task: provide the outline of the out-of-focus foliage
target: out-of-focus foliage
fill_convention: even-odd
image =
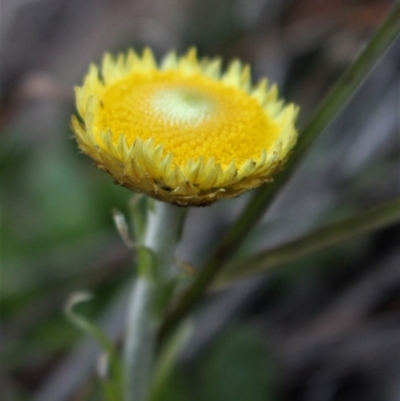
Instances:
[[[391,1],[265,0],[137,0],[133,1],[61,0],[20,1],[6,0],[2,5],[1,83],[2,87],[0,168],[2,212],[1,217],[1,305],[2,331],[0,385],[4,401],[33,401],[102,400],[95,368],[100,352],[91,339],[84,338],[66,319],[62,310],[69,295],[84,288],[94,293],[94,300],[79,309],[86,316],[97,321],[117,344],[122,339],[126,298],[125,283],[132,278],[131,257],[112,227],[111,208],[127,211],[128,191],[111,183],[110,177],[93,167],[88,159],[78,153],[69,125],[74,108],[72,86],[80,82],[89,62],[98,61],[103,51],[150,44],[161,55],[172,47],[182,52],[190,44],[198,45],[201,54],[220,55],[227,61],[233,56],[251,62],[255,79],[264,74],[283,86],[287,99],[302,105],[302,125],[345,66],[349,64],[387,12]],[[222,400],[395,401],[400,391],[399,345],[399,227],[396,226],[310,256],[265,276],[213,295],[199,310],[195,331],[165,392],[165,400]],[[399,196],[398,95],[400,48],[397,40],[343,112],[326,131],[273,206],[237,254],[246,255],[284,243],[324,223]],[[178,256],[198,267],[206,260],[211,248],[239,212],[247,196],[207,208],[191,211]]]

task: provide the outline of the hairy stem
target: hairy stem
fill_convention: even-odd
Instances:
[[[135,280],[131,297],[129,302],[126,338],[124,353],[125,393],[125,401],[145,401],[148,397],[151,384],[156,336],[161,321],[162,311],[158,304],[158,299],[166,283],[174,274],[172,262],[175,249],[181,235],[182,226],[186,212],[185,208],[179,208],[166,203],[155,202],[154,210],[149,211],[149,218],[143,245],[138,251],[139,257],[138,276]]]

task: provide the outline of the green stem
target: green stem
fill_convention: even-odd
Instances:
[[[145,401],[148,395],[153,361],[155,332],[158,326],[158,320],[153,312],[153,304],[156,293],[156,287],[154,283],[147,278],[142,277],[138,277],[135,283],[129,303],[129,308],[127,326],[127,334],[124,353],[125,391],[125,401]]]
[[[126,338],[124,353],[125,393],[125,401],[144,401],[148,398],[152,375],[156,334],[160,324],[162,314],[159,308],[158,299],[163,290],[164,286],[173,275],[173,254],[181,236],[181,232],[186,210],[166,203],[155,202],[154,210],[149,211],[149,218],[143,245],[139,250],[139,257],[138,276],[135,281],[131,297],[129,302]]]
[[[293,261],[297,259],[337,244],[357,235],[365,234],[374,230],[394,224],[400,221],[400,199],[395,199],[384,204],[367,210],[343,220],[328,225],[318,229],[298,239],[289,242],[277,247],[239,260],[233,263],[227,264],[226,269],[217,277],[213,287],[216,288],[240,279],[264,272],[269,269]]]
[[[396,2],[388,16],[378,29],[364,49],[353,63],[348,67],[321,104],[308,124],[302,131],[299,137],[298,143],[285,168],[277,177],[274,183],[263,187],[256,191],[239,217],[228,232],[223,238],[218,246],[193,283],[183,295],[180,300],[167,316],[160,330],[159,340],[161,341],[168,333],[188,312],[201,297],[209,284],[224,266],[226,262],[234,253],[273,201],[279,190],[288,180],[302,158],[318,136],[322,132],[353,94],[356,89],[369,73],[379,58],[400,32],[400,2]]]

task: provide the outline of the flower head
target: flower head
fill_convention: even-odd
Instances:
[[[221,72],[220,59],[198,59],[193,48],[185,56],[177,57],[175,53],[169,53],[158,66],[150,49],[145,49],[141,56],[131,50],[114,58],[108,54],[104,56],[101,67],[91,66],[82,86],[76,88],[77,107],[81,120],[73,116],[72,123],[78,143],[83,152],[93,158],[98,166],[111,174],[118,183],[135,191],[141,191],[159,200],[182,205],[208,205],[220,198],[233,197],[272,179],[273,174],[280,168],[296,141],[297,135],[294,125],[298,109],[293,105],[285,105],[278,98],[276,86],[269,87],[266,79],[252,87],[249,67],[237,61],[232,62],[225,72]]]

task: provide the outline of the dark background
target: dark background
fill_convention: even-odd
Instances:
[[[255,80],[264,75],[278,84],[284,98],[301,106],[299,128],[303,125],[345,67],[351,62],[385,16],[392,2],[384,0],[219,0],[35,0],[3,0],[1,8],[1,165],[1,300],[2,336],[0,382],[1,400],[68,401],[101,400],[95,370],[99,352],[93,341],[80,334],[66,319],[62,311],[69,294],[84,289],[92,292],[95,299],[79,310],[98,323],[118,342],[123,332],[126,283],[132,276],[131,258],[112,226],[111,208],[127,211],[128,191],[112,184],[112,179],[92,166],[90,160],[78,152],[70,127],[70,116],[74,111],[73,86],[80,84],[90,62],[98,62],[104,52],[151,46],[159,58],[171,48],[183,53],[189,45],[196,45],[200,55],[221,56],[225,63],[236,56],[252,65]],[[164,394],[164,400],[231,401],[398,401],[400,397],[400,268],[399,225],[365,236],[359,237],[208,297],[198,311],[198,318],[194,333]],[[399,91],[400,43],[397,39],[335,121],[326,130],[239,254],[271,247],[301,235],[318,226],[399,196]],[[249,195],[218,203],[209,208],[191,210],[178,256],[199,268],[218,238],[235,218]]]

